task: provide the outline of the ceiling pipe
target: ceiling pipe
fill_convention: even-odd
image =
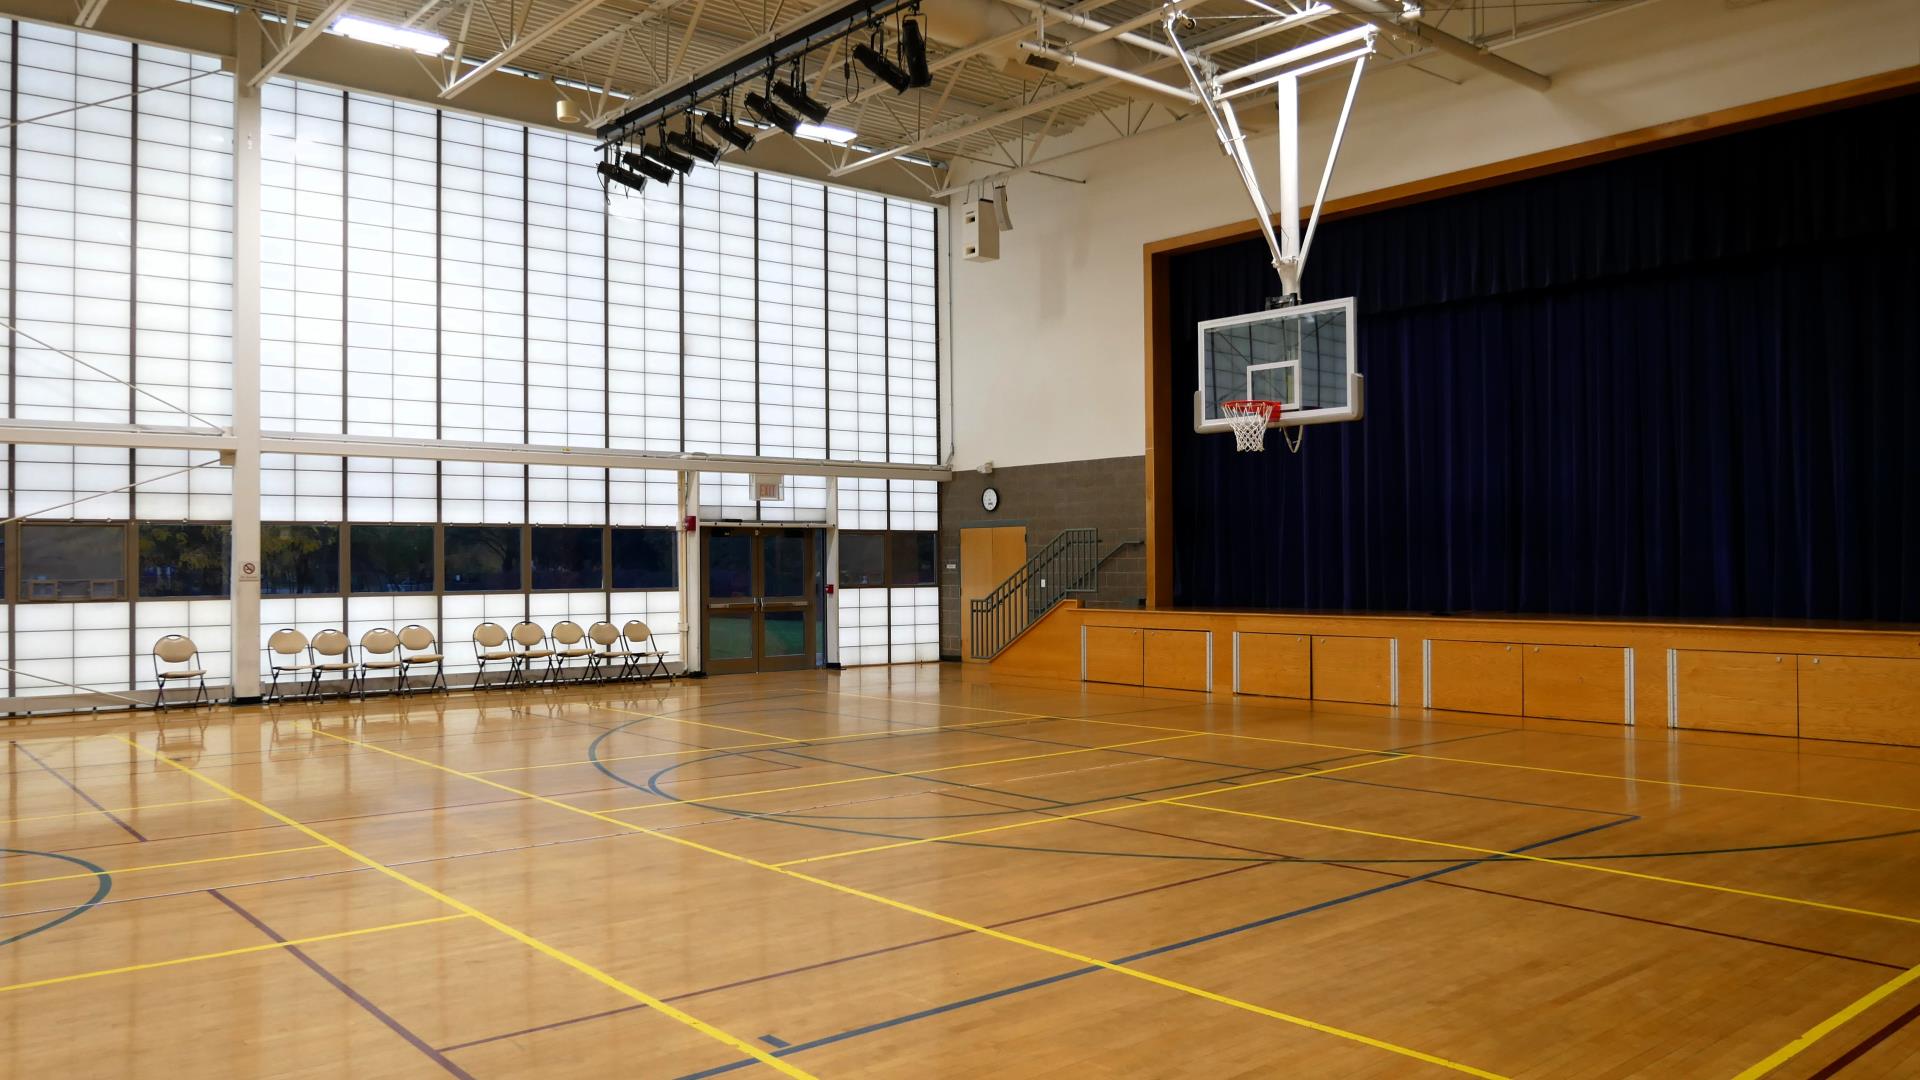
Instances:
[[[1454,36],[1417,20],[1400,21],[1398,9],[1372,0],[1324,0],[1333,9],[1359,19],[1395,36],[1452,56],[1539,92],[1546,92],[1552,85],[1549,77],[1494,54],[1487,48]]]

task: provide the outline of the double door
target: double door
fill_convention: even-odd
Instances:
[[[816,530],[761,527],[719,527],[703,530],[705,670],[711,675],[800,669],[813,666],[816,650]]]

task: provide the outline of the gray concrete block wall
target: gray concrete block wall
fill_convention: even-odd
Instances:
[[[1029,556],[1037,552],[1067,528],[1097,528],[1103,555],[1131,540],[1101,566],[1099,591],[1087,602],[1097,606],[1138,607],[1145,601],[1145,458],[1140,456],[1000,468],[989,475],[965,471],[940,487],[940,524],[941,654],[957,658],[960,648],[960,529],[973,526],[1026,525]],[[981,492],[990,485],[1000,493],[999,507],[991,514],[981,507]]]

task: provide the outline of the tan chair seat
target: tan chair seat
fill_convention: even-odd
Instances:
[[[344,671],[353,670],[355,665],[345,662],[329,662],[316,665],[321,671]]]
[[[402,666],[400,661],[394,660],[389,660],[385,661],[371,661],[365,662],[362,666],[369,670],[385,670],[397,668]]]
[[[564,658],[574,658],[587,656],[592,654],[591,650],[581,647],[577,647],[560,650],[559,655]]]
[[[425,653],[421,654],[417,654],[407,657],[403,662],[408,664],[431,663],[440,662],[443,658],[441,654],[435,653]]]
[[[158,675],[159,679],[163,681],[172,679],[195,678],[203,676],[205,671],[197,669],[185,670],[163,672]]]
[[[519,657],[530,659],[551,657],[553,654],[551,650],[543,649],[527,650],[517,654]]]
[[[608,649],[596,649],[591,652],[591,656],[604,659],[617,658],[626,655],[616,650]]]
[[[516,654],[510,651],[500,650],[480,654],[479,659],[483,661],[511,660]]]
[[[285,672],[307,670],[317,666],[307,662],[301,662],[299,663],[281,663],[271,664],[270,671]]]

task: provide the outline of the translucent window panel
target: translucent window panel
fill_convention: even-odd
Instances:
[[[838,485],[839,528],[843,529],[886,530],[889,526],[888,503],[888,480],[857,478],[839,478]]]
[[[898,531],[932,531],[938,529],[938,502],[937,481],[892,480],[887,482],[889,494],[888,528]]]
[[[757,436],[755,239],[754,174],[734,168],[701,168],[682,179],[683,380],[685,449],[751,455],[759,452]]]
[[[662,591],[615,592],[611,594],[611,621],[622,628],[628,620],[637,619],[645,623],[652,632],[659,648],[667,653],[669,661],[681,660],[682,636],[680,630],[681,621],[679,595],[676,591]]]
[[[805,476],[784,477],[783,496],[780,500],[755,501],[752,497],[751,476],[743,473],[701,473],[698,502],[700,517],[729,520],[815,522],[824,523],[826,519],[826,478]]]
[[[526,520],[526,470],[525,466],[458,462],[441,462],[441,520],[445,522],[478,523],[520,523]]]
[[[886,208],[886,274],[887,380],[889,461],[932,464],[938,457],[937,402],[937,332],[933,208],[889,199]]]
[[[11,129],[15,147],[14,320],[21,332],[14,341],[14,415],[19,418],[124,423],[130,418],[132,377],[133,99],[125,97],[133,75],[132,46],[112,39],[20,23],[14,87],[16,116],[47,118]],[[108,102],[74,110],[74,104]]]
[[[336,596],[314,596],[310,597],[266,597],[262,599],[260,613],[260,640],[257,646],[264,650],[272,632],[282,628],[298,629],[310,639],[323,629],[338,629],[345,625],[344,599]]]
[[[448,671],[476,671],[476,649],[472,641],[473,629],[483,622],[491,621],[510,631],[512,626],[527,616],[528,595],[516,591],[504,593],[455,593],[440,597],[441,637],[446,649]],[[489,669],[500,674],[505,670],[503,665],[494,665]]]
[[[604,524],[607,516],[607,489],[606,470],[597,468],[550,466],[529,466],[528,471],[528,507],[531,524]]]
[[[655,185],[641,195],[615,193],[608,202],[607,305],[608,330],[608,409],[621,420],[609,430],[609,446],[676,451],[681,450],[681,251],[680,247],[681,185]]]
[[[662,470],[611,469],[609,473],[609,493],[610,525],[678,526],[678,516],[678,474]]]
[[[231,105],[233,81],[215,59],[141,45],[137,51],[138,83],[150,87],[179,84],[142,93],[133,104],[137,112],[136,231],[134,314],[137,383],[152,394],[218,424],[228,423],[232,413],[233,206]],[[179,424],[185,418],[143,394],[132,399],[139,421]]]
[[[939,660],[938,587],[896,588],[888,590],[890,601],[889,662],[906,663]]]
[[[265,428],[321,432],[341,432],[345,421],[345,342],[343,277],[345,264],[345,97],[340,91],[274,79],[262,91],[261,288],[261,407]]]
[[[840,663],[844,666],[888,663],[890,656],[888,622],[890,589],[854,589],[839,593],[840,629]]]
[[[346,488],[347,520],[377,522],[433,522],[437,514],[438,477],[434,462],[401,459],[351,458],[347,461]]]
[[[529,618],[540,625],[550,633],[556,623],[565,620],[576,622],[585,631],[594,623],[608,620],[608,593],[600,591],[555,592],[536,593],[529,597]],[[585,665],[583,659],[570,662],[576,671]]]
[[[122,692],[130,688],[132,673],[140,662],[150,668],[151,639],[135,643],[130,630],[131,605],[126,603],[22,604],[13,608],[16,693],[20,696],[72,693],[69,683],[91,690]]]
[[[0,134],[0,243],[4,243],[8,258],[0,261],[0,318],[12,321],[12,294],[14,238],[12,233],[13,203],[12,150],[15,129],[9,124]],[[14,81],[12,21],[0,19],[0,119],[11,121],[12,91]],[[11,415],[11,380],[0,379],[0,415]],[[11,349],[0,349],[0,375],[11,371]]]
[[[825,219],[825,188],[821,185],[763,173],[758,178],[758,369],[760,454],[822,460],[827,454]]]
[[[887,453],[887,399],[885,198],[831,187],[826,199],[828,422],[830,458],[884,461]]]
[[[347,633],[357,647],[365,632],[382,627],[397,630],[407,625],[416,623],[426,626],[440,636],[437,624],[439,620],[438,598],[432,595],[392,594],[347,597]]]
[[[434,110],[353,94],[346,103],[345,196],[346,228],[345,307],[347,416],[349,432],[428,439],[437,435],[436,398],[439,314],[437,301],[436,212],[439,206],[437,116]]]
[[[150,655],[153,644],[168,634],[180,634],[191,639],[199,651],[199,663],[209,687],[225,684],[231,681],[231,621],[230,602],[224,599],[143,601],[133,606],[135,624],[132,636],[139,656],[134,668],[136,689],[152,689],[158,685]]]
[[[520,443],[526,442],[525,291],[525,128],[443,113],[441,117],[440,224],[441,413],[442,433],[445,438]]]
[[[594,168],[600,156],[590,140],[529,130],[527,162],[527,336],[529,341],[527,419],[531,442],[579,446],[604,446],[607,430],[605,337],[605,196]]]
[[[261,517],[267,520],[296,521],[339,521],[343,517],[345,485],[342,459],[334,457],[262,454]]]
[[[120,449],[21,445],[14,448],[14,514],[46,519],[98,518],[128,518],[130,498],[126,491],[113,491],[130,483],[129,451]]]
[[[218,454],[184,451],[136,450],[134,476],[140,485],[134,489],[135,517],[143,519],[177,519],[226,520],[231,518],[231,494],[232,468],[218,464]]]
[[[138,596],[143,602],[150,598],[225,597],[229,591],[230,527],[225,524],[142,522],[136,528],[138,584]]]

